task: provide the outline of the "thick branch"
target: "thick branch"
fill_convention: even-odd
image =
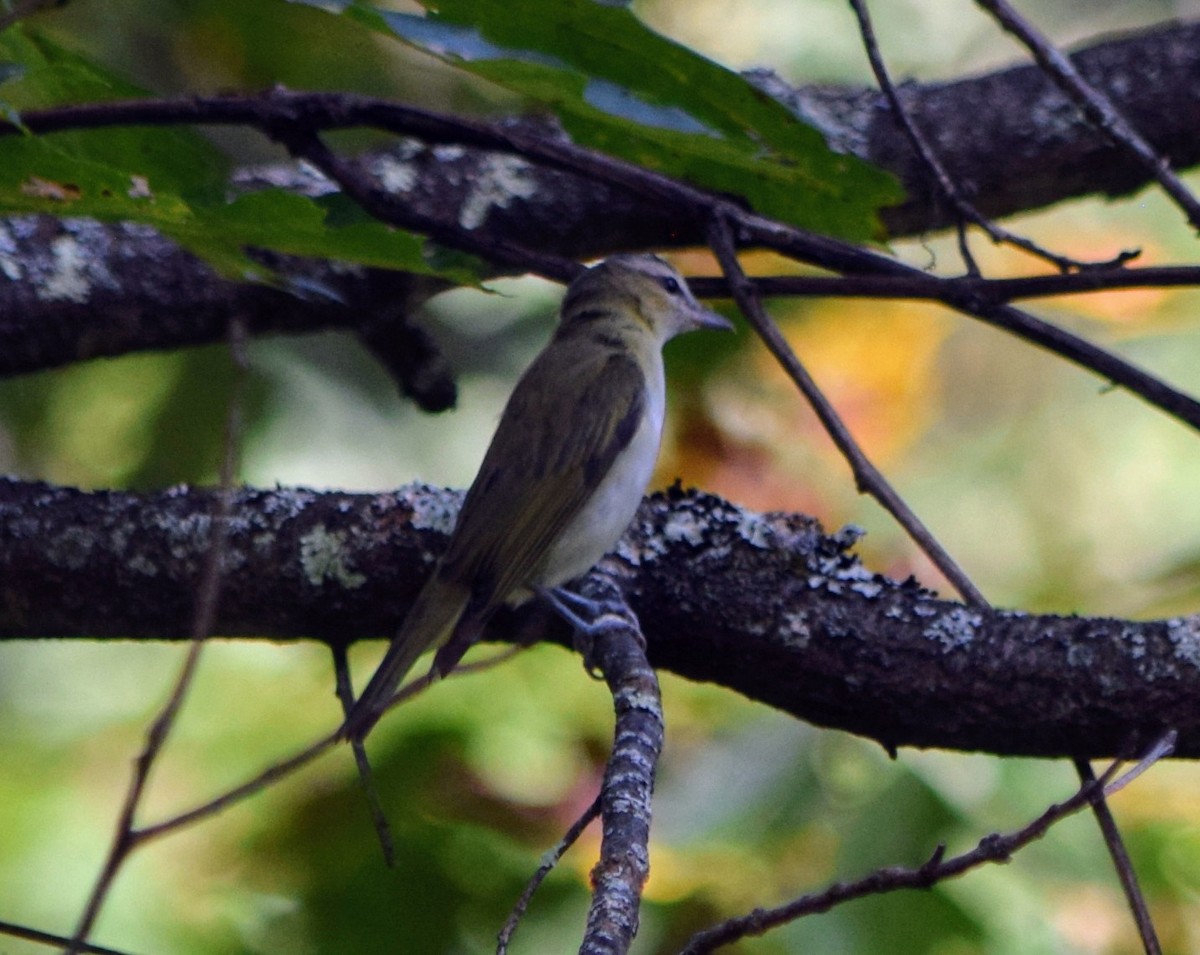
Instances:
[[[0,378],[63,365],[90,358],[224,341],[235,322],[252,336],[343,328],[360,334],[422,407],[437,410],[453,403],[453,386],[421,332],[406,325],[405,306],[441,288],[418,276],[377,270],[348,270],[330,262],[268,258],[284,279],[283,288],[224,280],[201,261],[150,228],[132,224],[104,225],[89,219],[18,216],[0,220],[0,325]]]
[[[814,521],[798,516],[753,514],[709,496],[688,494],[650,498],[617,554],[628,567],[626,596],[642,624],[652,664],[692,679],[718,683],[814,723],[866,735],[890,747],[909,745],[1048,756],[1127,755],[1168,727],[1179,730],[1178,755],[1200,756],[1200,623],[1190,617],[1148,622],[974,611],[937,598],[910,581],[893,581],[867,571],[849,551],[854,535],[824,536]],[[95,636],[169,640],[186,637],[215,499],[211,492],[181,489],[154,495],[77,491],[5,481],[0,491],[0,638]],[[412,486],[394,494],[352,495],[293,490],[242,491],[233,505],[226,579],[216,633],[255,638],[313,638],[336,644],[390,633],[422,581],[457,509],[457,493]],[[499,616],[492,638],[570,640],[562,624],[538,608]]]
[[[137,123],[207,122],[212,123],[247,123],[283,143],[349,189],[351,196],[383,222],[423,231],[463,249],[478,252],[498,247],[470,223],[442,224],[386,190],[383,173],[362,171],[326,149],[315,131],[364,125],[439,139],[457,139],[513,152],[533,161],[603,182],[671,212],[683,234],[689,224],[725,218],[741,243],[783,252],[802,262],[853,275],[910,276],[923,285],[925,274],[896,260],[837,239],[811,233],[750,213],[734,202],[645,168],[555,139],[522,134],[498,125],[465,120],[368,98],[334,94],[298,94],[279,89],[260,96],[158,101],[143,100],[47,110],[23,115],[26,126],[36,132]],[[1048,348],[1130,390],[1187,423],[1200,429],[1200,403],[1103,349],[1010,306],[998,306],[960,295],[945,281],[943,301],[955,308]],[[514,246],[496,254],[496,259],[511,267],[525,255],[524,268],[560,279],[573,276],[579,267],[573,260]],[[0,123],[0,133],[17,131]]]
[[[234,318],[253,333],[361,326],[375,315],[392,315],[411,290],[407,280],[376,271],[352,276],[318,263],[287,263],[295,294],[221,281],[206,265],[146,228],[20,217],[0,221],[0,374],[20,373],[100,355],[218,341]],[[955,181],[966,186],[976,207],[993,218],[1090,193],[1120,194],[1144,185],[1145,177],[1090,128],[1035,67],[1029,65],[952,83],[906,86],[903,98]],[[366,163],[386,181],[406,184],[403,197],[415,214],[455,227],[468,223],[495,243],[511,242],[581,260],[620,248],[703,243],[702,226],[679,221],[652,204],[569,172],[538,165],[476,144],[447,146],[429,129],[430,146],[409,142],[393,154],[370,157]],[[1083,75],[1112,99],[1177,169],[1200,160],[1200,141],[1192,134],[1200,117],[1200,25],[1171,25],[1133,37],[1093,45],[1075,58]],[[944,227],[953,221],[875,90],[788,87],[772,76],[755,78],[824,130],[834,143],[898,174],[911,194],[907,203],[885,213],[886,226],[895,237]],[[307,192],[331,188],[304,170],[282,166],[239,174],[240,187],[275,185]],[[510,127],[519,134],[560,135],[520,122]],[[1154,82],[1145,82],[1146,63],[1154,63]],[[205,120],[199,109],[189,121]]]
[[[1069,198],[1091,194],[1124,195],[1148,183],[1147,171],[1119,151],[1102,132],[1095,130],[1037,66],[1028,64],[969,79],[933,84],[909,84],[901,89],[903,100],[955,183],[964,188],[978,210],[994,219],[1041,207]],[[1093,44],[1070,57],[1084,79],[1110,99],[1125,117],[1178,170],[1200,162],[1200,142],[1193,133],[1200,118],[1200,24],[1172,24],[1122,38]],[[938,188],[900,132],[877,91],[830,88],[789,88],[770,74],[759,74],[759,84],[814,122],[848,150],[899,175],[910,197],[904,204],[884,214],[892,236],[918,233],[954,224],[955,209],[938,199]]]

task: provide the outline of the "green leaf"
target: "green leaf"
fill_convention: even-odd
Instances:
[[[231,202],[189,202],[177,193],[156,192],[120,169],[59,148],[57,143],[37,136],[13,137],[0,141],[0,210],[11,213],[32,212],[92,217],[105,221],[136,221],[149,224],[205,260],[220,273],[241,280],[270,281],[270,269],[245,255],[244,249],[253,246],[288,254],[333,259],[369,266],[440,275],[460,284],[478,284],[487,271],[484,263],[463,254],[449,261],[426,238],[388,227],[360,213],[358,222],[342,211],[342,225],[331,226],[327,215],[343,196],[315,199],[279,190],[265,190],[247,194]]]
[[[196,208],[193,222],[175,236],[190,247],[203,248],[211,241],[266,248],[289,254],[344,261],[366,266],[440,275],[460,284],[477,285],[489,271],[483,262],[462,254],[449,259],[424,237],[387,226],[371,218],[339,194],[316,200],[281,190],[261,190],[241,196],[233,202],[214,208]]]
[[[44,136],[11,135],[0,138],[0,211],[89,216],[106,221],[137,220],[167,231],[179,228],[191,218],[190,200],[224,201],[227,166],[221,154],[197,134],[181,129],[130,128],[58,133]],[[142,91],[61,46],[19,26],[0,34],[0,58],[21,67],[5,85],[5,106],[15,111],[136,96]]]
[[[897,202],[902,195],[893,177],[852,157],[831,151],[820,134],[735,73],[648,29],[626,9],[582,0],[421,0],[431,12],[421,17],[385,11],[354,0],[310,0],[322,9],[340,11],[374,30],[385,32],[415,47],[552,108],[576,141],[711,189],[744,196],[756,210],[809,229],[856,240],[878,236],[877,208]]]
[[[112,128],[42,135],[11,135],[0,138],[0,212],[85,216],[105,221],[133,221],[150,224],[199,256],[221,273],[238,279],[271,281],[267,267],[249,258],[244,251],[250,245],[289,254],[337,259],[362,265],[439,275],[463,284],[478,284],[485,273],[484,263],[465,255],[451,259],[422,237],[384,226],[337,194],[319,200],[274,190],[250,193],[230,202],[226,198],[228,169],[225,157],[203,138],[187,130],[172,127]],[[140,90],[63,47],[30,32],[15,28],[0,35],[0,65],[11,68],[3,103],[19,119],[16,111],[142,95]]]
[[[86,173],[81,173],[80,189],[90,185],[120,193],[132,187],[130,176],[139,176],[155,195],[172,194],[211,201],[224,197],[229,167],[223,155],[204,138],[189,130],[175,127],[116,127],[97,131],[62,132],[38,138],[49,147],[22,151],[15,136],[0,139],[0,167],[53,155],[58,158],[57,167],[72,156],[94,171],[107,166],[110,178],[102,183],[88,183]],[[61,46],[19,25],[0,34],[0,61],[10,61],[22,71],[4,85],[4,103],[21,112],[60,105],[133,98],[144,95],[144,91]],[[50,179],[57,174],[28,169],[27,173]],[[7,179],[11,179],[13,170],[5,170]],[[96,198],[86,188],[86,198]],[[79,214],[99,214],[90,210]]]
[[[187,204],[174,193],[152,193],[142,171],[152,172],[152,165],[139,163],[132,174],[96,156],[106,150],[77,149],[60,137],[41,137],[15,135],[0,139],[0,208],[9,213],[40,212],[58,215],[84,215],[106,220],[130,219],[166,226],[183,220],[188,214]]]

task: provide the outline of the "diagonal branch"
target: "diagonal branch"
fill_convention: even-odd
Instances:
[[[1072,62],[1055,47],[1005,0],[975,0],[979,5],[993,16],[999,24],[1028,48],[1040,67],[1061,90],[1076,104],[1088,119],[1125,153],[1136,161],[1150,178],[1156,181],[1183,211],[1194,228],[1200,229],[1200,203],[1172,169],[1168,160],[1157,150],[1128,122],[1111,99],[1086,80]]]
[[[974,584],[863,452],[841,419],[792,350],[776,325],[767,314],[738,261],[729,224],[720,216],[715,216],[710,231],[710,243],[741,311],[811,406],[828,434],[851,467],[859,492],[870,494],[891,514],[969,604],[987,607],[986,600]]]
[[[1101,777],[1083,781],[1079,789],[1070,798],[1051,806],[1024,827],[1011,833],[994,833],[981,839],[973,850],[946,859],[944,846],[940,846],[928,861],[917,867],[896,866],[877,870],[860,880],[835,884],[822,891],[806,895],[773,909],[757,909],[748,915],[729,920],[713,928],[696,934],[681,951],[681,955],[701,955],[741,938],[763,934],[770,929],[804,916],[826,911],[849,900],[905,889],[924,889],[989,863],[1006,863],[1019,850],[1042,837],[1057,822],[1087,807],[1109,784],[1124,785],[1118,775],[1120,761],[1111,764]],[[1151,750],[1158,752],[1161,744],[1156,741]],[[1134,771],[1141,772],[1140,764]]]
[[[829,435],[850,464],[860,490],[869,493],[879,501],[956,587],[974,608],[992,611],[988,601],[863,453],[830,404],[816,386],[766,313],[738,262],[728,226],[718,218],[710,231],[710,241],[741,310],[811,404]],[[1160,951],[1156,933],[1138,881],[1104,794],[1101,790],[1092,801],[1092,808],[1110,852],[1148,955],[1159,955]],[[1077,758],[1074,763],[1084,786],[1092,781],[1089,763]]]
[[[996,243],[1008,243],[1050,263],[1064,272],[1081,264],[1048,250],[1030,240],[1002,228],[978,211],[950,175],[929,140],[910,114],[891,79],[876,39],[866,0],[849,0],[858,21],[864,47],[877,82],[888,103],[895,121],[931,174],[936,186],[956,211],[960,219],[978,226]],[[960,249],[970,275],[978,275],[979,271],[969,248],[964,231],[960,229]]]
[[[967,275],[943,278],[925,273],[847,275],[843,276],[756,276],[747,278],[757,295],[764,297],[800,296],[902,299],[951,303],[958,299],[971,299],[981,306],[1002,305],[1021,300],[1140,288],[1186,288],[1200,285],[1200,266],[1158,266],[1141,268],[1100,267],[1063,274],[1037,275],[1006,278],[989,278]],[[689,279],[689,285],[699,298],[731,297],[730,284],[723,278],[697,277]]]
[[[6,921],[0,919],[0,935],[32,942],[40,945],[66,947],[71,944],[71,940],[60,935],[35,929],[22,925]],[[76,949],[83,955],[131,955],[128,952],[90,943],[84,943]]]
[[[950,307],[1054,353],[1130,391],[1193,429],[1200,430],[1200,402],[1118,356],[1082,338],[1015,307],[974,298],[969,284],[954,286],[951,280],[941,280],[947,283],[939,300]],[[740,213],[734,218],[742,245],[763,247],[840,272],[888,278],[913,275],[917,270],[891,259],[858,249],[850,250],[831,240],[802,233],[766,219],[746,213]]]
[[[545,855],[534,874],[530,879],[498,935],[497,955],[508,955],[508,947],[537,889],[565,854],[577,841],[587,827],[600,815],[603,793],[600,793],[568,829],[557,845]]]
[[[230,331],[230,349],[240,372],[227,409],[223,459],[220,468],[221,484],[213,503],[211,518],[206,527],[206,552],[197,588],[188,652],[169,696],[148,729],[145,747],[135,760],[133,773],[118,818],[113,842],[64,955],[81,952],[121,867],[140,843],[135,821],[154,767],[172,730],[193,681],[207,637],[212,633],[217,617],[228,546],[230,516],[233,503],[232,491],[240,442],[241,397],[246,369],[242,331],[236,324]]]
[[[569,283],[581,270],[579,264],[572,260],[508,242],[501,242],[458,223],[447,224],[436,218],[416,211],[412,206],[385,189],[363,170],[334,153],[311,129],[300,122],[293,124],[277,122],[271,126],[272,137],[284,144],[297,159],[306,160],[323,173],[366,211],[382,221],[425,234],[438,241],[480,256],[501,267],[534,272],[549,278]]]
[[[1161,947],[1149,908],[1119,828],[1106,798],[1106,791],[1097,792],[1092,800],[1092,809],[1109,853],[1143,945],[1146,955],[1161,955]],[[1089,761],[1077,759],[1073,761],[1082,784],[1087,786],[1095,782],[1096,778]]]
[[[385,221],[406,226],[436,226],[439,240],[475,251],[494,244],[459,223],[434,223],[415,218],[405,202],[389,198],[363,171],[355,171],[322,147],[312,131],[363,125],[505,150],[555,169],[571,172],[650,203],[683,233],[721,214],[729,220],[739,244],[769,247],[805,262],[849,275],[912,276],[921,272],[878,253],[761,218],[729,201],[663,175],[563,141],[491,124],[448,117],[361,97],[326,94],[299,94],[278,90],[256,97],[222,97],[98,104],[27,113],[23,119],[32,128],[43,130],[148,122],[247,123],[304,150],[310,150]],[[961,288],[949,287],[941,300],[955,309],[1041,345],[1131,391],[1196,429],[1200,429],[1200,402],[1103,349],[1013,307],[975,299]],[[557,278],[569,277],[574,266],[558,256],[537,254],[526,265]],[[512,251],[498,249],[502,261],[513,263]],[[0,134],[16,130],[0,123]]]

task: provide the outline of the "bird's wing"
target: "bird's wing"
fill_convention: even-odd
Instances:
[[[571,350],[551,347],[545,351],[521,379],[505,410],[479,472],[466,497],[452,540],[442,563],[441,574],[470,586],[477,604],[497,606],[526,583],[564,528],[584,505],[638,429],[646,412],[645,376],[635,358],[622,352],[602,351],[579,360],[571,357]]]

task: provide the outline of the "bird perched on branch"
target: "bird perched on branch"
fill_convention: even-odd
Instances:
[[[699,304],[676,269],[654,255],[615,255],[581,274],[567,289],[555,335],[520,379],[505,409],[478,474],[468,492],[447,549],[408,614],[381,663],[342,726],[342,737],[361,740],[381,716],[405,675],[424,651],[438,649],[433,668],[443,676],[479,637],[491,615],[503,604],[516,604],[540,594],[578,625],[578,620],[563,603],[561,585],[587,572],[616,543],[631,521],[652,475],[662,434],[665,405],[662,345],[677,334],[701,328],[733,329],[727,320]]]

